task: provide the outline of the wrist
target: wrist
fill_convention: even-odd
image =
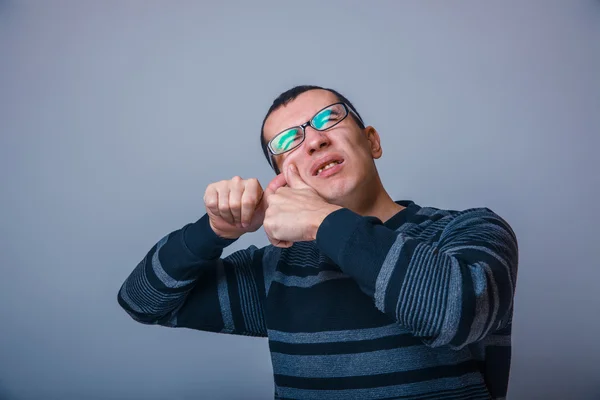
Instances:
[[[183,242],[185,246],[191,253],[200,258],[206,260],[214,259],[220,257],[223,249],[235,241],[233,240],[223,238],[217,235],[212,229],[208,215],[206,214],[194,223],[186,225],[183,229]]]
[[[242,235],[238,232],[224,232],[220,230],[214,226],[212,220],[209,220],[209,225],[213,232],[219,239],[228,240],[236,240]]]
[[[312,224],[311,236],[311,240],[316,240],[317,233],[324,219],[332,213],[343,208],[336,205],[329,204],[321,210],[315,217]]]

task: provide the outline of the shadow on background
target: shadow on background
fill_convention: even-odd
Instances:
[[[13,398],[9,393],[8,391],[2,382],[0,382],[0,400],[12,400]],[[2,0],[0,0],[0,5],[2,4]]]

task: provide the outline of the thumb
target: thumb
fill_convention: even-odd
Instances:
[[[264,213],[268,207],[269,197],[275,193],[279,188],[286,185],[285,177],[280,173],[273,179],[269,183],[263,192],[257,209],[262,213]]]
[[[285,176],[281,173],[275,177],[275,178],[270,181],[264,192],[263,197],[264,200],[268,200],[268,197],[276,192],[279,188],[284,186],[286,185],[286,181]]]
[[[308,188],[312,188],[302,179],[296,166],[292,164],[287,168],[286,172],[286,181],[289,187],[296,189]]]

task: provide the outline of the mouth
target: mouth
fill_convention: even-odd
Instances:
[[[334,168],[339,165],[343,164],[344,160],[342,159],[329,159],[331,160],[327,160],[320,164],[316,166],[313,171],[313,176],[319,176],[323,173]],[[325,174],[323,175],[327,175],[329,174]]]

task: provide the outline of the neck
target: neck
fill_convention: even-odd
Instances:
[[[363,216],[375,216],[383,222],[388,220],[398,212],[405,208],[394,201],[384,188],[378,175],[373,183],[367,187],[363,187],[357,188],[356,193],[352,196],[352,200],[345,202],[342,206],[347,208]]]

